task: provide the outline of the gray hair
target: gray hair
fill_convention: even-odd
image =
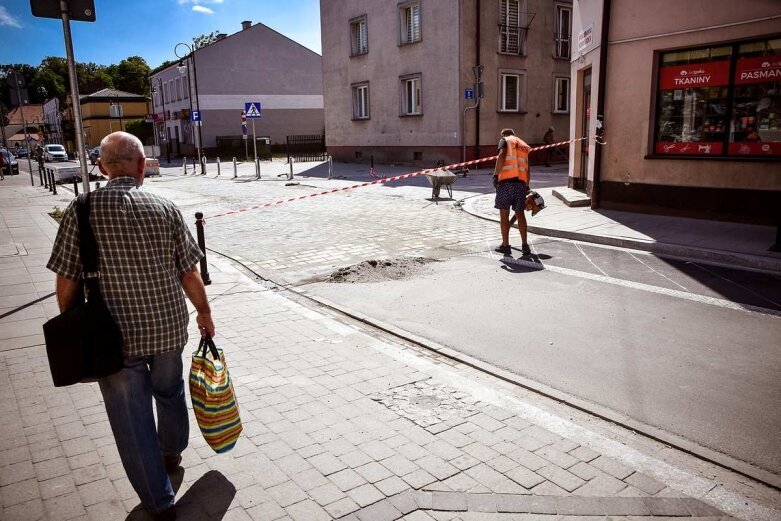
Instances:
[[[113,168],[124,170],[123,166],[129,163],[134,163],[145,156],[143,145],[137,137],[131,134],[117,131],[110,134],[103,139],[100,144],[101,154],[100,161],[113,175]],[[131,173],[122,171],[121,173]]]

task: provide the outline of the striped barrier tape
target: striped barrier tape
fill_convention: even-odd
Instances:
[[[482,163],[496,160],[498,155],[443,166],[407,173],[392,177],[385,177],[376,180],[310,194],[247,207],[221,213],[211,216],[211,218],[215,218],[238,214],[253,210],[261,209],[280,205],[302,200],[374,185],[397,181],[411,178],[432,173],[437,171],[448,170],[467,167]],[[529,153],[536,151],[555,147],[587,139],[586,137],[530,148]]]

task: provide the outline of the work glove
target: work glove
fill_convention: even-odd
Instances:
[[[498,188],[499,180],[497,175],[494,175],[492,179],[493,185],[495,189]]]

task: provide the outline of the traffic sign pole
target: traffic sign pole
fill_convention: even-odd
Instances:
[[[254,159],[255,163],[256,174],[256,178],[260,179],[260,171],[257,153],[257,144],[255,124],[255,118],[252,118],[253,142]]]

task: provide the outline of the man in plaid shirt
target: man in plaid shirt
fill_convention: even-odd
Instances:
[[[156,520],[175,520],[174,493],[169,477],[178,467],[189,436],[189,423],[184,391],[182,352],[186,343],[189,318],[184,293],[191,300],[197,312],[196,320],[202,335],[214,336],[215,330],[204,285],[196,266],[203,256],[173,202],[140,189],[144,181],[145,159],[142,143],[134,136],[123,132],[114,132],[101,141],[100,171],[109,177],[108,185],[90,194],[90,220],[98,245],[99,284],[106,304],[122,333],[125,365],[121,371],[98,381],[123,465],[130,481],[145,507]],[[79,252],[78,227],[75,200],[65,211],[47,268],[56,273],[56,289],[59,308],[64,311],[74,305],[81,296],[80,280],[82,269]],[[152,407],[153,396],[157,407],[157,426]]]

